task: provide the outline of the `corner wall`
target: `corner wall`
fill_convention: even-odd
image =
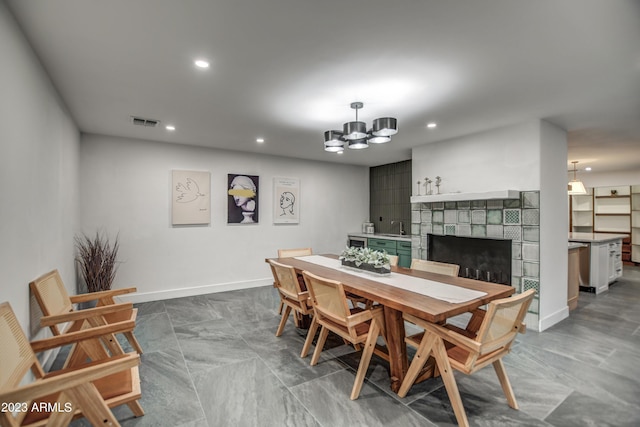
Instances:
[[[162,143],[97,135],[83,135],[81,147],[81,222],[83,231],[90,234],[101,228],[113,236],[119,232],[121,264],[113,287],[137,286],[138,292],[129,299],[137,302],[200,294],[244,287],[272,284],[271,272],[264,260],[277,254],[277,248],[312,247],[315,253],[339,252],[344,248],[348,232],[360,231],[362,222],[368,218],[369,202],[368,184],[369,174],[368,168]],[[206,226],[175,227],[171,225],[171,172],[175,170],[211,171],[211,224]],[[260,176],[259,199],[260,213],[258,225],[227,225],[227,176],[230,172]],[[300,225],[273,225],[273,177],[296,177],[300,179]]]
[[[3,187],[0,211],[0,302],[9,301],[22,327],[31,339],[39,333],[37,304],[30,300],[28,283],[36,277],[53,269],[59,269],[69,291],[75,294],[75,279],[73,255],[73,240],[78,217],[78,172],[79,132],[66,108],[5,4],[0,1],[0,80],[3,84],[0,99],[0,181]],[[30,313],[35,318],[30,321]]]
[[[527,259],[523,258],[524,245],[519,253],[515,250],[514,271],[524,271],[525,264],[535,268],[535,259],[539,257],[539,283],[532,279],[515,287],[518,292],[530,286],[538,286],[538,292],[532,309],[527,317],[527,324],[533,329],[541,331],[560,321],[568,316],[567,297],[567,220],[566,171],[567,149],[566,132],[548,123],[536,119],[515,125],[422,146],[414,149],[412,155],[413,182],[424,181],[426,176],[435,181],[436,175],[442,178],[441,193],[473,192],[483,192],[508,189],[521,191],[525,195],[539,192],[539,227],[522,226],[536,229],[527,244]],[[420,247],[421,236],[414,236],[413,247]],[[512,239],[518,247],[521,239],[510,238],[503,228],[504,237]],[[531,249],[536,247],[539,239],[539,253],[534,254]],[[517,207],[529,207],[534,212],[538,206],[522,206]],[[417,187],[415,183],[412,195],[417,195]],[[423,186],[420,194],[425,195]],[[528,271],[538,270],[530,267]]]

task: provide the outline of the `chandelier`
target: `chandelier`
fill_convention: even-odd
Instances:
[[[344,151],[345,141],[350,149],[361,149],[368,148],[370,142],[376,144],[385,143],[391,140],[391,136],[396,134],[398,131],[396,118],[386,117],[375,119],[370,130],[367,130],[366,123],[358,120],[358,110],[364,107],[362,102],[352,102],[349,107],[356,110],[356,117],[355,121],[344,123],[342,132],[337,130],[329,130],[324,133],[324,150],[330,152],[340,152]]]

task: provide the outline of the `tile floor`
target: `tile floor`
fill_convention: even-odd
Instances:
[[[177,427],[266,426],[450,426],[456,424],[443,383],[438,377],[414,386],[405,399],[400,399],[390,391],[386,363],[374,356],[360,398],[350,402],[349,397],[360,355],[337,340],[330,341],[317,367],[309,367],[309,358],[299,358],[305,332],[288,324],[282,337],[276,338],[278,296],[273,288],[266,287],[140,304],[136,334],[145,351],[141,365],[144,417],[134,419],[126,406],[115,409],[122,426],[173,426]],[[578,307],[569,318],[542,333],[530,332],[520,337],[505,362],[520,408],[519,412],[508,407],[492,367],[488,367],[471,377],[455,373],[471,426],[640,426],[640,268],[625,266],[625,275],[606,293],[598,295],[580,292]],[[80,419],[72,425],[79,426],[86,424]]]

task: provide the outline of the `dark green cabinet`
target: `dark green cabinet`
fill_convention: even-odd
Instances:
[[[409,268],[411,264],[412,260],[411,247],[411,242],[401,241],[397,241],[397,246],[396,251],[399,258],[398,263],[399,266]]]
[[[381,251],[385,251],[390,255],[396,255],[399,257],[398,261],[398,265],[402,267],[410,267],[411,261],[411,242],[373,238],[369,238],[367,244],[370,249]]]

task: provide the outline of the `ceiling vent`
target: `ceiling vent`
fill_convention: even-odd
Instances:
[[[145,118],[133,116],[131,116],[132,121],[134,125],[148,127],[155,127],[161,122],[158,120]]]

